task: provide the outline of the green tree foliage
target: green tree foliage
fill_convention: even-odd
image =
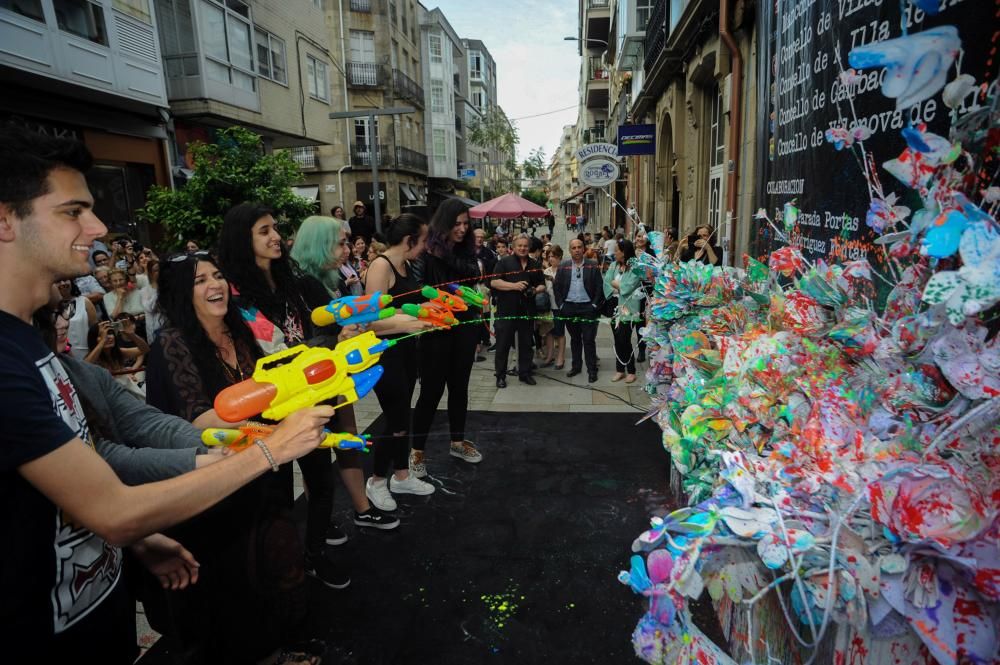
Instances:
[[[546,208],[549,200],[547,194],[542,189],[531,188],[523,191],[520,195],[524,198]]]
[[[492,174],[491,184],[498,189],[509,191],[516,186],[517,176],[516,172],[517,166],[513,159],[519,140],[518,130],[499,106],[493,106],[486,111],[483,116],[470,126],[468,141],[473,144],[490,150],[491,154],[497,154],[510,157],[505,160],[504,169],[509,178],[502,179],[499,165],[495,164],[486,165],[483,172]]]
[[[523,162],[521,166],[521,171],[524,177],[528,179],[534,180],[542,177],[545,172],[545,155],[543,147],[539,147],[531,151],[528,156]]]
[[[231,207],[243,202],[260,202],[274,209],[276,219],[295,228],[316,209],[314,202],[296,195],[290,188],[301,180],[301,170],[286,150],[265,154],[261,137],[246,128],[235,126],[219,131],[216,144],[195,143],[188,147],[193,159],[194,173],[185,186],[175,191],[155,185],[148,193],[146,206],[138,212],[146,222],[162,224],[166,232],[167,242],[176,247],[191,238],[203,246],[213,245],[221,228],[224,214]]]

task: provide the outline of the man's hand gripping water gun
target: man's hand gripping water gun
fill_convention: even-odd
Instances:
[[[393,316],[396,312],[395,308],[388,306],[392,301],[392,295],[383,295],[380,291],[371,294],[362,296],[345,296],[333,300],[325,306],[314,309],[311,314],[312,322],[318,326],[327,326],[335,323],[341,326],[356,325],[363,325]]]
[[[333,408],[338,408],[356,401],[368,393],[381,377],[384,371],[377,363],[382,353],[394,344],[392,340],[380,340],[370,331],[338,343],[334,349],[299,345],[258,360],[253,377],[228,387],[218,394],[214,403],[217,414],[226,421],[236,423],[261,415],[270,420],[281,420],[297,410],[339,398],[343,398]]]
[[[254,439],[267,437],[273,433],[274,428],[256,423],[233,429],[217,428],[208,428],[202,431],[201,440],[207,447],[224,446],[236,451],[240,451],[253,444]],[[340,450],[360,450],[364,452],[369,452],[369,435],[355,435],[347,433],[334,433],[324,429],[324,438],[319,448],[332,448]]]

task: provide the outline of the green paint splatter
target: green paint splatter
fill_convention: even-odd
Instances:
[[[508,622],[519,609],[519,605],[518,600],[524,600],[524,596],[519,594],[516,586],[505,591],[495,594],[487,594],[481,595],[480,599],[485,605],[489,613],[488,620],[497,630],[502,630]]]

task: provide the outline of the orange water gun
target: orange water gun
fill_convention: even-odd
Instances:
[[[230,448],[235,451],[239,451],[251,445],[256,438],[268,437],[275,428],[259,424],[250,424],[245,426],[231,429],[223,428],[207,428],[202,432],[201,439],[206,446],[222,446]],[[332,448],[340,450],[360,450],[364,452],[369,452],[369,435],[355,435],[347,433],[334,433],[324,429],[325,435],[319,447],[324,448]]]
[[[416,318],[425,320],[440,328],[449,328],[459,322],[450,309],[433,300],[422,304],[417,304],[409,303],[402,305],[402,312]]]

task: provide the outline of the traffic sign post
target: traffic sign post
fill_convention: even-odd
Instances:
[[[328,117],[332,119],[342,119],[364,117],[368,118],[369,144],[369,156],[371,163],[374,218],[377,233],[382,234],[381,207],[379,197],[378,167],[379,153],[376,139],[376,116],[383,115],[393,116],[413,113],[417,110],[412,107],[396,107],[385,109],[373,109],[358,111],[331,112]]]

